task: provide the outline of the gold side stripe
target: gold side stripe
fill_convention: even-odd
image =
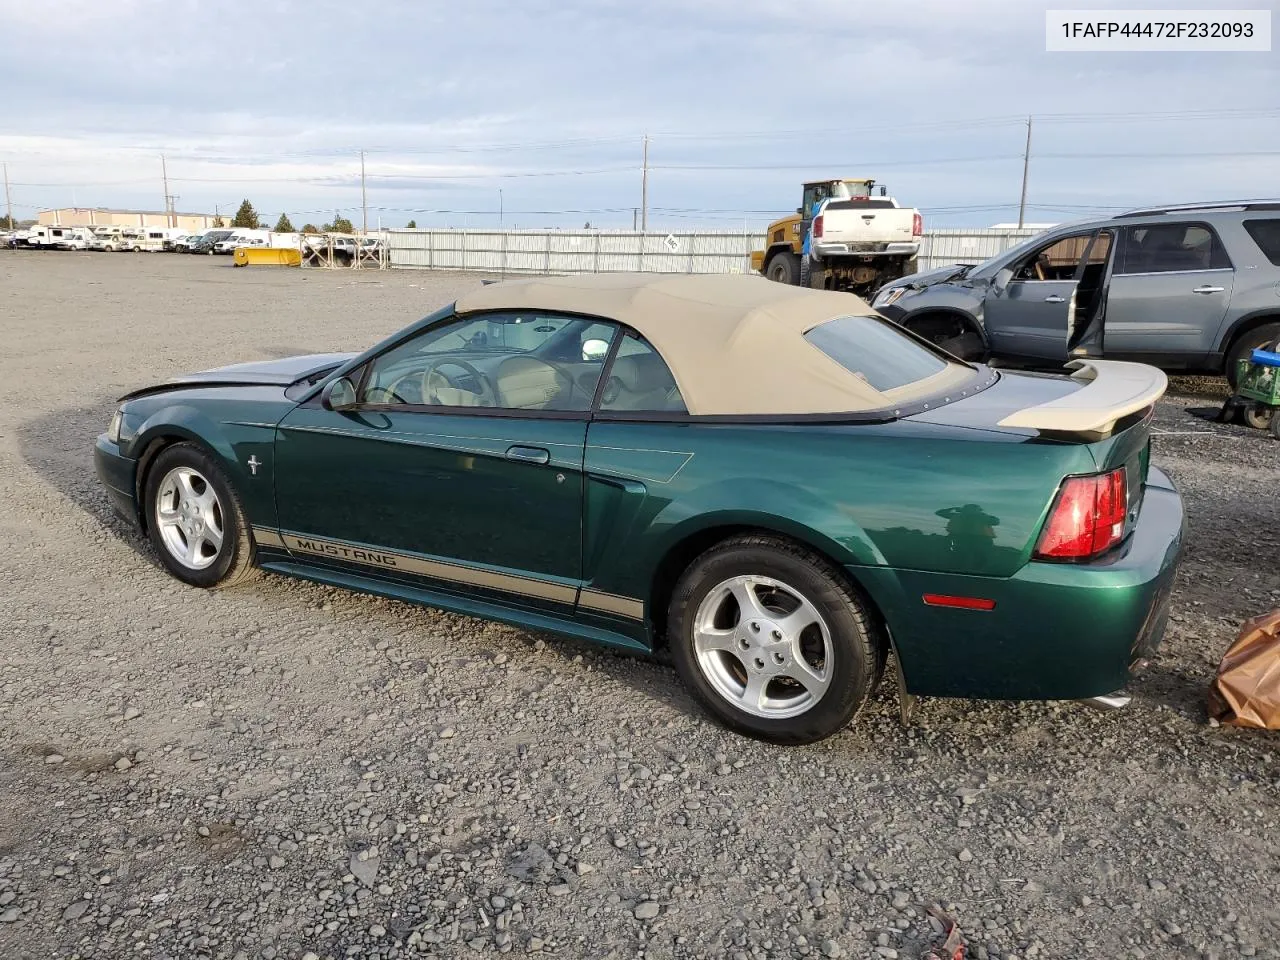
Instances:
[[[252,529],[253,538],[257,545],[262,546],[278,548],[283,548],[284,544],[283,539],[276,531],[264,528],[254,527]]]
[[[579,598],[579,605],[584,608],[615,614],[633,619],[642,619],[644,614],[644,606],[643,601],[585,588],[581,592]]]
[[[381,569],[411,573],[447,581],[509,592],[525,596],[573,605],[577,595],[577,588],[567,585],[424,558],[401,553],[361,547],[351,544],[286,533],[282,544],[291,551],[343,560]]]

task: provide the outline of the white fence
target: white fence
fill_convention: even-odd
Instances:
[[[750,273],[750,252],[764,247],[763,233],[717,232],[644,233],[629,231],[579,230],[511,231],[434,229],[386,231],[392,268],[476,271],[495,274],[520,273],[554,274],[611,272]],[[1036,233],[1035,229],[939,229],[924,235],[918,264],[921,270],[957,262],[977,263]]]

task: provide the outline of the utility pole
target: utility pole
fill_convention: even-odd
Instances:
[[[1018,227],[1022,228],[1024,224],[1027,193],[1032,126],[1032,118],[1029,114],[1026,122],[1027,126],[1026,141],[1024,152],[1024,161],[1021,192],[1018,217]]]
[[[162,175],[164,191],[164,208],[166,216],[166,227],[174,227],[173,216],[173,211],[167,178],[167,169],[165,156],[161,153],[162,171]]]
[[[638,223],[638,218],[639,208],[633,206],[633,225],[632,229],[634,233],[637,229]]]
[[[502,227],[504,218],[504,207],[503,192],[502,188],[499,188],[499,226]]]
[[[13,219],[12,206],[9,183],[7,173],[7,162],[3,166],[3,172],[8,221],[8,227],[11,231],[16,226]]]
[[[361,154],[361,180],[362,202],[362,234],[367,236],[367,199],[365,169],[365,153],[362,149]]]
[[[647,188],[648,166],[648,152],[649,138],[646,133],[643,138],[642,159],[642,177],[641,232],[647,232]]]

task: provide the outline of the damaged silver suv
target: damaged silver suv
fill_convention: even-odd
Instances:
[[[1226,375],[1234,384],[1236,361],[1280,338],[1280,201],[1248,201],[1133,210],[1112,219],[1061,226],[1029,239],[978,265],[954,265],[905,277],[879,288],[871,303],[878,312],[964,358],[1056,365],[1079,356],[1142,361],[1169,370]]]

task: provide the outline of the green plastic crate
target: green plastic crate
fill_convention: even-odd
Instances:
[[[1238,362],[1237,396],[1274,406],[1280,406],[1280,368],[1253,363],[1248,360],[1242,360]]]

